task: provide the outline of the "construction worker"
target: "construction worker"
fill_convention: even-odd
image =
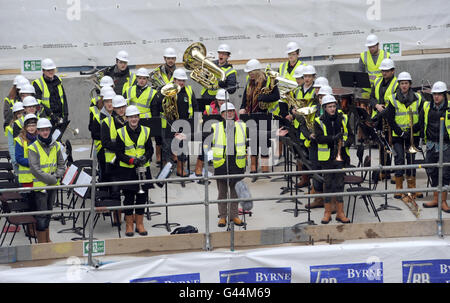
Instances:
[[[221,105],[220,110],[221,115],[224,120],[212,125],[213,135],[212,147],[213,155],[214,175],[242,174],[246,171],[247,145],[247,128],[245,123],[240,121],[235,121],[236,113],[234,105],[230,101]],[[225,227],[227,222],[227,204],[229,204],[230,210],[229,218],[238,226],[243,226],[244,224],[238,216],[238,202],[231,203],[218,203],[219,217],[218,227]],[[231,178],[229,179],[217,179],[218,195],[218,200],[227,199],[228,189],[230,192],[230,198],[234,199],[238,197],[235,188],[236,183],[243,178]]]
[[[104,75],[109,76],[113,79],[114,83],[114,89],[115,93],[119,95],[123,95],[128,89],[130,87],[134,84],[136,79],[136,75],[130,71],[128,64],[129,60],[129,54],[124,50],[120,50],[115,57],[116,61],[115,65],[109,67],[105,70]]]
[[[33,187],[41,187],[58,185],[65,172],[64,160],[61,151],[61,144],[56,141],[52,141],[50,134],[52,125],[48,119],[44,118],[40,118],[37,123],[37,139],[28,148],[28,153],[30,170],[33,175]],[[52,210],[56,195],[56,190],[35,190],[36,211],[43,211]],[[36,225],[38,243],[45,243],[50,242],[49,230],[49,226],[51,215],[37,215],[35,217],[37,222]]]
[[[338,112],[337,105],[337,100],[331,95],[327,95],[322,98],[322,105],[324,108],[324,115],[315,118],[314,131],[318,148],[318,161],[323,169],[341,169],[350,163],[350,158],[349,147],[351,146],[353,138],[351,130],[349,127],[348,118],[344,113]],[[336,220],[346,224],[351,222],[345,215],[343,208],[343,197],[325,197],[325,207],[324,216],[321,221],[322,224],[327,224],[331,221],[332,207],[332,203],[336,203]],[[324,175],[324,193],[344,192],[344,177],[345,173],[328,173]]]
[[[35,114],[39,119],[41,116],[38,111],[39,106],[40,106],[38,102],[35,97],[29,96],[28,96],[23,99],[22,105],[23,103],[24,113],[20,118],[15,121],[13,128],[13,134],[14,138],[18,136],[24,124],[24,119],[25,115],[30,114]]]
[[[412,81],[411,75],[407,72],[401,72],[397,79],[399,84],[397,90],[391,96],[387,96],[389,103],[387,107],[385,116],[392,130],[392,141],[394,150],[396,154],[394,158],[395,165],[404,165],[406,160],[407,164],[414,164],[415,158],[415,153],[408,153],[408,150],[411,146],[411,138],[410,118],[409,111],[412,111],[413,125],[419,123],[419,113],[423,106],[423,102],[421,94],[414,92],[411,87]],[[407,188],[416,188],[416,169],[406,170]],[[395,170],[395,179],[396,189],[403,189],[403,185],[405,170]],[[413,146],[419,146],[420,136],[420,131],[413,133]],[[407,195],[396,193],[393,198],[400,199],[409,199]],[[424,195],[420,193],[413,193],[413,197],[421,198]]]
[[[9,124],[5,129],[5,136],[7,137],[8,141],[8,149],[11,160],[11,163],[13,166],[14,171],[17,176],[18,173],[18,165],[15,156],[15,143],[13,133],[13,127],[16,122],[16,121],[20,121],[22,116],[23,116],[24,111],[23,104],[22,102],[15,102],[12,109],[13,116],[12,119]]]
[[[32,114],[27,114],[24,119],[24,126],[21,131],[19,135],[14,139],[16,143],[15,146],[15,159],[18,165],[18,180],[22,187],[33,187],[33,175],[31,174],[28,157],[28,148],[37,138],[37,123],[38,119],[36,115]]]
[[[162,87],[170,82],[173,82],[173,74],[176,68],[176,52],[174,48],[169,47],[165,49],[163,55],[164,63],[153,70],[150,76],[150,84],[155,90],[156,88],[159,92]],[[156,164],[160,166],[162,157],[161,158],[162,142],[162,136],[155,136],[155,142]],[[156,111],[153,115],[154,117],[161,116],[162,111],[157,115]],[[165,121],[162,121],[162,126],[164,126]]]
[[[218,81],[218,88],[226,89],[230,95],[236,92],[237,88],[237,73],[233,66],[228,61],[231,54],[231,50],[229,44],[220,44],[217,50],[218,55],[218,59],[213,61],[213,63],[222,69],[226,75],[226,79],[223,81]],[[217,93],[218,89],[213,90],[209,90],[203,87],[201,91],[201,95],[202,99],[214,100]]]
[[[17,75],[13,80],[13,84],[9,92],[7,97],[5,97],[4,101],[3,110],[4,122],[3,126],[5,130],[7,126],[8,126],[13,118],[13,114],[12,109],[13,105],[17,102],[22,102],[22,98],[20,96],[20,90],[24,85],[29,84],[29,82],[25,77],[21,75]]]
[[[359,66],[359,71],[368,73],[371,87],[363,89],[362,98],[369,99],[370,95],[371,89],[374,85],[377,78],[381,78],[382,76],[379,68],[383,59],[390,58],[390,53],[381,49],[380,50],[378,38],[375,34],[371,34],[367,36],[365,46],[369,49],[360,53]]]
[[[100,81],[99,85],[101,90],[97,91],[97,96],[91,98],[90,106],[97,106],[100,111],[102,107],[101,99],[102,95],[101,93],[103,88],[106,87],[114,88],[114,83],[113,79],[109,76],[103,76]]]
[[[280,77],[295,81],[294,73],[295,69],[302,65],[305,66],[306,64],[301,61],[300,62],[299,56],[300,52],[300,48],[296,42],[290,42],[286,45],[286,49],[285,53],[286,53],[288,57],[288,60],[282,63],[279,67],[279,71]]]
[[[145,68],[139,68],[136,72],[136,84],[130,87],[124,95],[125,98],[128,99],[128,105],[133,105],[137,106],[141,114],[140,118],[152,118],[151,107],[152,102],[155,98],[156,93],[157,95],[157,90],[152,88],[149,81],[149,71]]]
[[[101,102],[103,106],[99,112],[94,111],[94,109],[99,109],[95,106],[90,107],[90,117],[89,124],[88,128],[91,133],[91,137],[94,142],[95,147],[99,166],[99,178],[100,182],[106,182],[104,175],[106,171],[105,155],[105,151],[102,145],[101,136],[101,122],[108,117],[111,117],[113,111],[112,100],[116,95],[114,91],[111,87],[102,88],[101,95]]]
[[[181,87],[181,89],[178,93],[176,98],[177,106],[178,119],[183,120],[193,119],[194,112],[198,112],[198,106],[196,98],[192,88],[190,85],[186,85],[186,81],[188,78],[185,70],[180,68],[175,70],[173,74],[174,83]],[[166,127],[163,130],[163,146],[164,150],[163,161],[167,161],[167,157],[170,155],[174,155],[171,149],[171,143],[175,133],[181,133],[181,131],[173,129],[172,125],[174,121],[167,119]],[[182,153],[182,154],[176,156],[177,168],[177,176],[187,177],[188,176],[184,169],[184,164],[187,160],[186,155]],[[158,102],[160,112],[163,112],[162,102]]]
[[[45,116],[49,118],[52,124],[55,125],[68,121],[69,114],[67,98],[63,87],[61,78],[55,75],[56,71],[56,66],[53,60],[48,58],[42,60],[42,67],[43,75],[32,82],[36,92],[35,96],[43,107],[45,112]]]
[[[389,125],[384,116],[384,111],[388,104],[388,97],[392,95],[397,90],[398,84],[397,78],[395,76],[395,65],[393,59],[383,59],[380,65],[380,68],[382,76],[377,78],[371,91],[370,98],[370,103],[372,107],[372,117],[377,123],[377,128],[384,133],[385,138],[391,138],[391,131],[388,129]],[[380,144],[379,152],[380,165],[387,166],[391,165],[391,157]],[[380,180],[387,179],[391,179],[391,171],[382,171],[380,174]]]
[[[151,179],[150,171],[149,167],[153,152],[150,136],[150,128],[145,126],[140,125],[140,111],[135,105],[129,105],[126,110],[127,122],[125,126],[117,130],[116,147],[117,145],[116,154],[119,161],[119,165],[116,170],[121,180],[125,181],[130,180],[147,179]],[[124,205],[141,205],[146,203],[148,195],[148,187],[143,185],[128,185],[121,186],[124,196]],[[134,235],[134,224],[133,213],[135,213],[136,227],[136,231],[143,236],[148,234],[143,224],[144,208],[138,208],[134,209],[125,209],[126,232],[125,234],[129,237]],[[145,176],[139,176],[138,168],[144,168],[145,172]],[[144,193],[139,193],[141,188]]]
[[[280,97],[278,86],[274,85],[272,90],[270,90],[271,82],[270,78],[266,76],[261,64],[257,59],[251,59],[246,64],[244,71],[248,74],[246,86],[244,92],[239,114],[244,114],[265,113],[275,115],[279,115],[280,111],[279,101]],[[268,139],[266,144],[257,143],[258,150],[251,150],[251,162],[250,173],[257,173],[259,148],[261,146],[261,171],[264,173],[269,171],[269,152],[270,142]],[[264,88],[270,92],[264,94],[260,91]]]
[[[433,97],[433,101],[424,103],[423,109],[420,113],[418,124],[414,125],[414,132],[422,130],[426,144],[426,163],[438,163],[439,159],[439,154],[441,147],[443,152],[443,162],[446,163],[450,162],[450,106],[447,94],[448,89],[446,83],[438,81],[433,84],[431,91]],[[431,187],[437,187],[439,182],[439,167],[433,167],[431,168],[426,168],[428,176],[431,178]],[[422,204],[424,208],[438,207],[438,192],[433,192],[433,200]],[[443,174],[442,185],[446,186],[450,185],[450,170],[448,166],[443,168]],[[450,214],[450,209],[447,203],[447,191],[442,191],[442,210]],[[443,139],[443,146],[439,145],[441,117],[445,120]]]

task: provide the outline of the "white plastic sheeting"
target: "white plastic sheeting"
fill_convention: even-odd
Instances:
[[[191,42],[201,41],[213,55],[220,43],[229,43],[232,51],[232,59],[273,58],[285,57],[285,46],[290,41],[296,41],[301,46],[303,56],[313,56],[358,53],[364,50],[365,39],[369,33],[376,33],[382,42],[400,43],[401,50],[443,48],[450,47],[450,2],[438,0],[423,1],[367,0],[356,1],[350,0],[307,0],[303,1],[281,0],[234,0],[228,1],[206,0],[137,0],[133,1],[115,0],[18,1],[0,0],[2,15],[0,26],[4,29],[0,38],[0,69],[20,68],[22,59],[52,57],[58,66],[80,66],[91,65],[94,61],[99,65],[113,65],[116,52],[124,48],[130,55],[130,64],[149,64],[162,62],[163,49],[174,46],[178,54],[177,61],[182,61],[182,53]]]

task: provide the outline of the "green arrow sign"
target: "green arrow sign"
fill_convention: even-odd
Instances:
[[[22,72],[40,72],[42,68],[40,59],[24,59],[22,62]]]
[[[105,255],[105,240],[95,240],[94,242],[93,240],[92,254],[93,256],[104,255]],[[83,256],[88,256],[89,252],[89,241],[84,241],[83,244]]]

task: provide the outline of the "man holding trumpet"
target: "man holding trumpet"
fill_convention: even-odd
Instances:
[[[150,128],[140,125],[139,110],[135,105],[129,105],[126,110],[127,122],[125,126],[117,130],[118,135],[116,139],[117,150],[116,155],[120,162],[117,168],[117,175],[124,181],[143,179],[151,179],[149,166],[153,153],[153,148],[150,137]],[[121,187],[124,195],[124,205],[141,205],[146,203],[147,199],[149,186],[144,186],[140,185],[126,185]],[[134,228],[133,212],[135,213],[136,223],[136,231],[141,235],[148,235],[143,224],[144,208],[136,208],[135,211],[128,209],[125,210],[126,231],[126,236],[130,237],[134,235]]]

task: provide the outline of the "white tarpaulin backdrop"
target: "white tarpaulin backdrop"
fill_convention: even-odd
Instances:
[[[297,246],[261,249],[236,252],[206,252],[174,254],[149,257],[145,257],[107,263],[108,257],[104,257],[105,264],[96,269],[81,265],[81,260],[75,257],[68,258],[65,265],[52,265],[37,267],[0,270],[0,282],[43,282],[47,283],[82,282],[119,282],[200,283],[209,282],[214,283],[241,282],[264,283],[323,283],[327,282],[344,283],[408,283],[415,282],[450,283],[450,239],[434,239],[396,240],[374,241],[373,243],[308,246]]]
[[[450,2],[439,0],[420,1],[376,0],[306,0],[302,1],[282,0],[232,0],[228,1],[208,0],[172,0],[158,1],[152,0],[116,1],[104,0],[0,0],[2,14],[0,25],[3,30],[0,39],[0,69],[19,68],[23,58],[53,58],[58,66],[80,66],[93,65],[87,58],[94,58],[98,65],[112,65],[118,49],[126,49],[131,55],[130,65],[161,63],[163,50],[170,46],[177,50],[179,62],[185,48],[193,42],[202,41],[209,51],[215,51],[220,43],[229,43],[232,48],[232,59],[269,58],[285,57],[285,47],[288,41],[297,41],[301,46],[303,56],[313,56],[358,53],[365,49],[364,44],[366,36],[371,33],[377,34],[381,41],[400,43],[402,50],[443,48],[450,47]]]

